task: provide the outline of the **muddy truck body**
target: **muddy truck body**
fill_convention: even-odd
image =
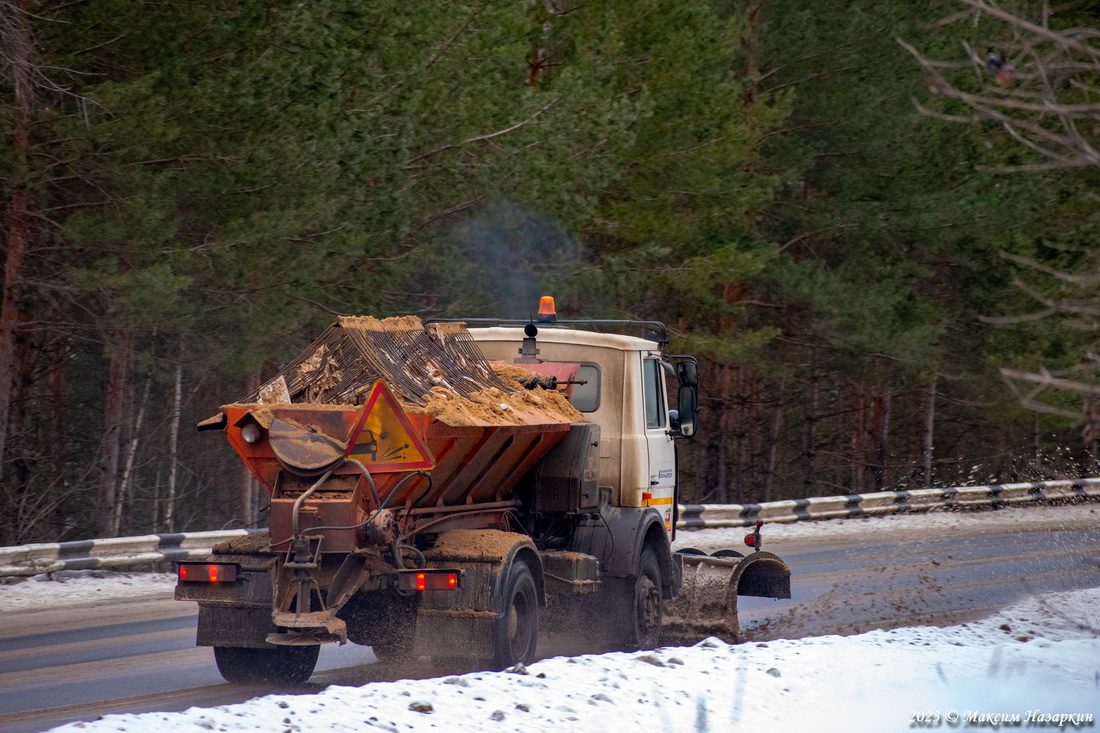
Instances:
[[[270,497],[268,530],[217,545],[207,562],[179,563],[176,598],[199,603],[197,644],[213,647],[220,672],[230,681],[301,682],[311,676],[321,643],[369,644],[381,661],[424,656],[474,667],[502,668],[534,660],[540,633],[590,634],[591,650],[648,648],[663,643],[694,642],[709,634],[738,641],[737,595],[789,598],[789,570],[780,558],[759,549],[759,528],[749,539],[751,553],[672,552],[677,502],[676,440],[694,434],[698,385],[695,359],[665,355],[665,330],[660,323],[616,321],[422,323],[414,318],[343,317],[275,378],[198,427],[220,429]]]

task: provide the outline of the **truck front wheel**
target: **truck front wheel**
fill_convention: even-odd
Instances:
[[[663,587],[660,569],[655,553],[651,548],[646,547],[641,554],[634,586],[633,599],[628,616],[628,633],[627,646],[628,650],[651,649],[659,646],[663,619],[662,599],[663,595]]]
[[[538,595],[533,575],[525,562],[517,559],[512,563],[502,597],[502,614],[495,624],[493,636],[494,652],[494,666],[500,669],[520,663],[528,664],[534,661],[538,638]]]
[[[291,684],[300,684],[305,682],[312,676],[319,654],[319,645],[307,646],[279,646],[270,648],[214,647],[215,660],[220,673],[227,681],[245,683],[265,682]]]

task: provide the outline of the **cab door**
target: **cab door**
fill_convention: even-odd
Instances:
[[[676,481],[675,448],[670,430],[668,410],[666,402],[665,376],[659,355],[653,354],[645,357],[642,362],[643,374],[643,397],[646,443],[648,452],[649,488],[643,491],[643,504],[657,508],[663,518],[666,532],[671,532],[673,523],[673,504]]]

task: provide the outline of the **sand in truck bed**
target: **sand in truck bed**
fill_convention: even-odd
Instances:
[[[434,387],[429,398],[424,405],[410,405],[405,408],[410,413],[424,412],[431,415],[443,423],[454,426],[474,425],[486,422],[493,424],[531,424],[530,413],[545,413],[558,419],[555,421],[581,422],[586,420],[583,414],[576,410],[559,391],[539,388],[528,390],[511,380],[518,376],[538,376],[514,365],[493,365],[494,370],[517,388],[517,392],[507,392],[492,387],[475,394],[468,400],[442,387]],[[520,370],[527,374],[519,375]]]
[[[585,416],[573,407],[563,393],[553,389],[526,389],[515,380],[540,376],[516,364],[489,364],[461,322],[424,324],[413,315],[393,318],[342,317],[296,359],[237,406],[265,406],[258,415],[280,407],[307,407],[314,410],[355,410],[362,405],[372,384],[379,379],[387,384],[408,414],[426,414],[449,426],[536,425],[586,421]]]

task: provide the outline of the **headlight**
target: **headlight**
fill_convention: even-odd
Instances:
[[[241,428],[241,436],[246,443],[253,444],[257,442],[261,439],[262,435],[260,428],[255,423],[248,423]]]

